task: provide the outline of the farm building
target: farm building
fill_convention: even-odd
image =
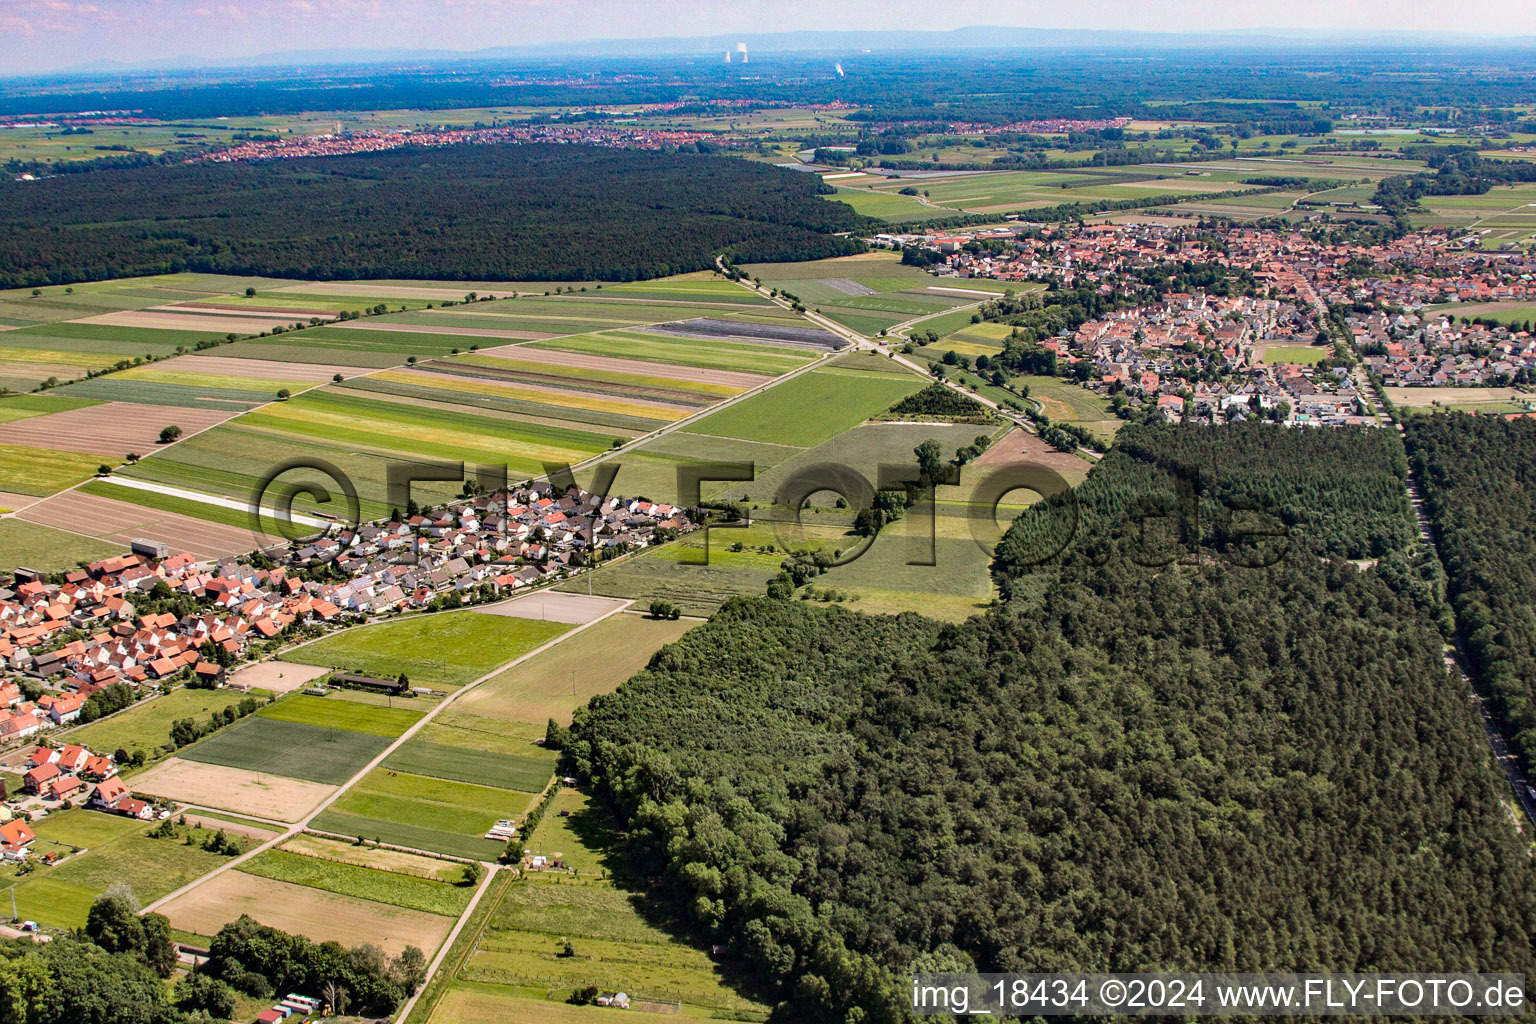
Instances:
[[[335,685],[406,697],[411,692],[408,681],[386,679],[347,672],[337,672],[331,678],[331,682]]]

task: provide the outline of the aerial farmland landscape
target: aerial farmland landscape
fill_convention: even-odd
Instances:
[[[677,1019],[793,1024],[898,1024],[928,1017],[1530,1016],[1536,921],[1536,22],[1515,2],[1300,4],[1284,11],[1180,0],[1152,9],[1115,0],[1051,10],[1021,3],[758,5],[301,0],[264,5],[10,0],[0,18],[0,890],[0,1024],[482,1024]]]

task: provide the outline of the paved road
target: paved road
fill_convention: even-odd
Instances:
[[[1519,805],[1530,823],[1536,827],[1536,793],[1490,709],[1487,696],[1472,673],[1463,638],[1458,630],[1454,643],[1446,646],[1443,655],[1448,671],[1460,679],[1477,711],[1495,761],[1503,772]],[[1423,496],[1410,465],[1406,483],[1406,489],[1415,518],[1421,542],[1438,555],[1437,541],[1424,505]],[[1386,413],[1381,394],[1372,381],[1356,368],[1356,378],[1362,393],[1374,396],[1378,422],[1393,427],[1402,433],[1403,426]]]

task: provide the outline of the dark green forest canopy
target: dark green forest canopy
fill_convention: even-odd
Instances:
[[[1054,565],[1060,556],[1119,557],[1154,566],[1170,559],[1193,560],[1197,535],[1202,556],[1235,565],[1265,565],[1286,551],[1371,560],[1406,547],[1414,535],[1405,486],[1407,460],[1398,437],[1381,429],[1278,430],[1258,421],[1212,429],[1199,425],[1139,425],[1121,431],[1111,452],[1083,486],[1050,499],[1015,521],[996,551],[994,576],[1005,591],[1037,565]]]
[[[1476,669],[1493,696],[1493,707],[1526,768],[1536,764],[1536,421],[1457,414],[1409,417],[1406,439],[1444,562],[1457,624]]]
[[[1343,460],[1398,481],[1398,490],[1344,487],[1306,521],[1318,534],[1266,570],[1236,568],[1209,549],[1203,565],[1154,568],[1072,552],[1000,610],[948,627],[914,616],[874,617],[786,601],[740,599],[654,658],[646,671],[578,713],[565,756],[627,824],[630,856],[669,906],[777,990],[782,1020],[904,1020],[904,974],[914,966],[999,969],[1532,970],[1536,874],[1510,819],[1477,722],[1441,662],[1441,638],[1431,621],[1436,588],[1415,563],[1401,499],[1401,447],[1389,431],[1290,431],[1274,428],[1125,428],[1126,452],[1095,467],[1084,490],[1158,500],[1168,486],[1145,466],[1192,455],[1281,506],[1311,500],[1317,474]],[[1379,567],[1362,569],[1327,552],[1379,541],[1388,547]],[[1086,516],[1116,515],[1106,496]]]
[[[731,158],[551,145],[471,145],[253,164],[201,164],[116,170],[0,185],[0,285],[18,287],[187,270],[316,279],[396,277],[471,280],[634,280],[709,268],[720,253],[742,263],[813,259],[854,253],[861,243],[832,233],[857,228],[863,221],[846,204],[826,202],[816,177]]]

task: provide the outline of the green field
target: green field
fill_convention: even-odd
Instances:
[[[1307,365],[1314,365],[1330,354],[1331,350],[1326,346],[1288,345],[1273,345],[1265,347],[1264,362],[1271,365],[1285,363]]]
[[[580,353],[637,360],[654,363],[775,375],[790,371],[814,358],[814,354],[770,345],[679,337],[635,331],[612,331],[592,334],[575,335],[555,340],[535,342],[528,346],[532,349]]]
[[[177,719],[192,718],[202,725],[208,721],[212,713],[238,703],[249,695],[261,700],[269,696],[263,691],[257,690],[248,695],[230,688],[210,690],[183,687],[163,696],[141,701],[116,714],[66,733],[68,741],[83,744],[96,751],[110,753],[118,749],[141,750],[150,755],[157,747],[169,744],[170,724]]]
[[[9,395],[0,397],[0,424],[52,413],[88,407],[97,404],[97,402],[50,395]],[[0,362],[4,359],[4,350],[0,348]]]
[[[123,547],[14,518],[0,519],[0,563],[7,567],[23,566],[47,572],[74,569],[78,562],[94,561],[125,553]]]
[[[177,839],[149,839],[145,834],[152,826],[148,823],[87,810],[70,810],[53,815],[34,826],[40,843],[45,841],[87,846],[90,851],[50,868],[42,867],[15,881],[15,897],[20,918],[37,921],[44,926],[63,929],[83,926],[91,902],[112,883],[123,882],[130,886],[140,901],[146,903],[188,883],[225,861],[225,857],[202,850],[199,842],[210,832],[185,828],[199,844],[190,846]]]
[[[306,724],[388,738],[398,737],[419,719],[423,712],[403,707],[382,707],[354,701],[303,694],[295,694],[262,709],[256,714],[270,720]]]
[[[473,887],[459,885],[274,849],[265,851],[240,866],[239,870],[250,874],[395,906],[453,917],[462,913],[474,891]]]
[[[622,872],[622,862],[609,851],[616,838],[603,813],[575,791],[562,790],[530,840],[528,849],[558,858],[570,871],[533,872],[511,883],[491,913],[444,999],[429,1020],[443,1022],[471,1019],[521,1019],[562,1020],[559,1000],[574,989],[590,985],[606,991],[626,991],[636,1003],[682,1004],[675,1011],[686,1018],[761,1021],[768,1008],[730,988],[722,972],[704,952],[677,939],[644,917],[633,894],[615,883],[612,874]],[[464,1017],[464,998],[472,993],[476,1004],[510,1017]],[[556,956],[567,940],[573,945],[575,957]]]
[[[109,479],[91,480],[79,486],[79,492],[108,498],[148,508],[240,528],[251,527],[251,517],[249,512],[193,499],[116,484]],[[282,537],[285,526],[269,516],[263,515],[258,521],[268,537]],[[251,544],[253,548],[259,545],[253,533]]]
[[[907,379],[832,370],[817,369],[715,413],[691,425],[692,432],[803,447],[811,447],[887,409],[902,398],[922,389],[921,379],[914,375]]]
[[[573,711],[598,694],[610,692],[640,669],[660,647],[677,639],[696,624],[692,622],[660,620],[628,612],[601,619],[527,663],[496,676],[465,694],[424,730],[422,736],[431,741],[532,756],[535,752],[549,756],[530,742],[543,736],[549,718],[568,725]]]
[[[461,686],[561,635],[572,627],[565,624],[469,611],[418,615],[391,622],[347,630],[285,653],[283,661],[353,670],[365,674],[393,678],[403,672],[416,684],[432,683],[452,687]]]
[[[101,464],[117,465],[123,453],[100,455],[0,444],[0,490],[37,496],[46,496],[90,478]]]
[[[414,736],[385,760],[384,767],[418,775],[528,793],[541,792],[554,774],[556,757],[554,752],[531,748],[538,753],[516,754],[443,744]]]
[[[1516,326],[1521,326],[1536,319],[1536,304],[1513,302],[1487,302],[1485,303],[1447,303],[1428,307],[1428,311],[1456,318],[1479,318],[1495,320],[1499,322]]]
[[[243,769],[332,785],[343,783],[389,745],[389,738],[366,733],[274,719],[258,715],[252,715],[215,734],[177,752],[177,756],[189,760]]]
[[[506,844],[482,838],[496,820],[519,818],[529,805],[530,795],[502,789],[416,775],[385,768],[374,769],[312,823],[316,829],[451,855],[480,859],[494,859]]]

